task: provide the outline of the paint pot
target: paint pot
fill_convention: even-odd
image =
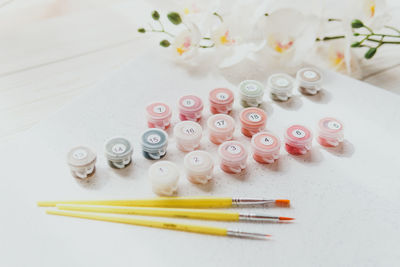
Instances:
[[[212,90],[209,94],[210,110],[212,114],[228,114],[231,112],[234,100],[234,95],[232,91],[226,88],[217,88]]]
[[[262,104],[263,100],[264,92],[264,87],[259,81],[251,80],[243,80],[239,85],[239,94],[240,104],[244,107],[258,107]]]
[[[162,196],[171,196],[177,192],[178,186],[179,176],[180,176],[178,167],[173,163],[169,161],[160,161],[151,165],[149,169],[148,175],[152,185],[152,189],[155,194]]]
[[[95,171],[96,155],[92,150],[87,147],[81,146],[72,148],[67,155],[67,162],[70,168],[72,175],[80,179],[84,179],[93,175]]]
[[[105,144],[105,155],[107,159],[110,166],[115,168],[122,169],[124,168],[131,163],[131,159],[133,152],[133,148],[131,144],[126,138],[120,137],[115,137],[108,140]]]
[[[242,125],[241,131],[245,136],[250,137],[259,132],[264,131],[266,126],[267,116],[263,109],[255,108],[245,108],[247,109],[243,109],[240,113],[240,117],[241,127]]]
[[[233,119],[233,118],[228,115],[222,114],[217,114],[212,116],[208,118],[207,124],[209,131],[209,140],[215,144],[220,144],[224,142],[232,139],[235,128],[235,123]]]
[[[153,160],[157,160],[162,158],[166,155],[168,142],[168,136],[166,132],[160,129],[153,128],[145,131],[142,135],[141,140],[142,150],[143,156],[147,159]]]
[[[202,100],[198,97],[194,95],[185,95],[187,96],[182,96],[178,101],[179,117],[181,121],[186,121],[186,120],[198,122],[201,118],[203,108],[203,104]]]
[[[203,151],[197,150],[199,151],[193,151],[187,154],[184,159],[184,164],[187,177],[189,181],[195,184],[206,184],[212,177],[213,170],[214,166],[213,159],[210,153]]]
[[[276,160],[279,159],[279,155],[281,143],[277,136],[269,132],[261,132],[253,135],[251,142],[253,153],[253,157],[257,162],[262,163],[272,163]]]
[[[200,142],[202,135],[202,127],[198,123],[191,121],[182,121],[175,125],[174,130],[174,134],[176,141],[176,145],[178,149],[185,152],[192,151],[196,149],[200,146]]]
[[[293,155],[303,155],[307,153],[311,148],[312,144],[312,140],[313,136],[311,131],[306,127],[301,125],[294,125],[289,127],[288,127],[285,132],[284,139],[285,137],[285,148],[287,152]]]
[[[320,90],[322,85],[322,81],[323,81],[321,72],[317,69],[312,67],[306,67],[308,68],[303,68],[298,71],[296,77],[297,82],[299,87],[298,88],[301,93],[309,95],[313,95],[317,94]]]
[[[343,123],[336,119],[334,118],[328,117],[320,120],[318,124],[318,135],[317,140],[322,146],[329,147],[335,147],[339,145],[344,139],[343,128]]]
[[[150,128],[159,128],[163,130],[167,129],[170,125],[170,123],[172,115],[171,109],[167,104],[160,102],[156,102],[149,104],[146,108],[146,110],[147,114],[146,114],[148,126]]]
[[[220,158],[220,168],[224,171],[228,173],[239,173],[246,168],[247,164],[246,162],[248,153],[244,146],[240,142],[234,141],[227,141],[220,145],[218,151]]]
[[[276,73],[278,74],[274,74],[269,77],[267,82],[267,86],[270,92],[270,95],[273,100],[280,101],[286,101],[292,96],[292,92],[294,87],[294,79],[290,76],[286,74],[282,73]]]

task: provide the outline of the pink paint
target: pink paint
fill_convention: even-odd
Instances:
[[[245,136],[250,137],[259,132],[264,130],[266,125],[267,117],[266,113],[261,109],[253,107],[249,108],[247,108],[242,110],[240,114],[240,118],[241,124],[242,126],[241,131]]]
[[[344,139],[343,128],[343,123],[336,119],[331,117],[327,117],[322,119],[321,119],[318,124],[318,135],[317,140],[322,146],[331,147],[335,147],[339,145],[343,140]]]
[[[235,127],[235,123],[233,119],[233,118],[228,115],[222,114],[217,114],[212,116],[208,119],[207,124],[209,131],[209,137],[210,141],[216,144],[220,144],[233,138],[233,134]]]
[[[202,135],[202,129],[201,125],[195,122],[191,121],[184,121],[177,123],[174,128],[174,136],[176,141],[176,145],[178,149],[185,152],[192,151],[198,148],[199,148]]]
[[[210,110],[212,114],[217,114],[221,113],[224,114],[228,114],[231,112],[233,103],[234,101],[234,95],[232,91],[226,88],[217,88],[212,90],[209,94]]]
[[[203,104],[202,100],[198,97],[194,95],[187,95],[181,97],[178,102],[179,116],[180,120],[184,121],[188,120],[197,122],[200,121],[203,108]]]
[[[277,136],[269,132],[261,132],[256,134],[252,138],[251,143],[253,151],[253,157],[257,162],[262,163],[272,163],[279,158],[279,154],[281,143]]]
[[[161,102],[156,102],[149,104],[146,108],[146,110],[147,114],[146,114],[148,126],[150,128],[159,128],[164,130],[168,128],[170,126],[170,122],[172,114],[170,107],[166,104]]]
[[[293,125],[286,129],[284,137],[285,139],[285,148],[287,152],[293,155],[301,155],[305,154],[311,149],[313,136],[311,131],[306,127],[301,125]]]
[[[218,151],[221,160],[220,163],[220,168],[224,171],[228,173],[239,173],[246,168],[247,164],[247,152],[244,146],[240,142],[234,141],[227,141],[220,145]]]

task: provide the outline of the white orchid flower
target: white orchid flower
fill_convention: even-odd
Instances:
[[[201,37],[200,31],[196,25],[192,23],[188,23],[188,28],[180,32],[175,38],[172,44],[173,53],[175,57],[185,60],[190,59],[197,54]]]

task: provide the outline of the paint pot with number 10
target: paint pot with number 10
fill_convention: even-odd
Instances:
[[[150,128],[159,128],[163,130],[167,129],[170,125],[170,121],[172,116],[171,108],[166,104],[161,102],[156,102],[149,104],[146,108],[146,110],[147,114],[146,114],[148,126]]]
[[[306,127],[301,125],[292,125],[286,129],[284,137],[285,139],[285,148],[287,152],[293,155],[303,155],[305,154],[311,149],[312,145],[312,140],[313,136],[311,131]]]
[[[244,145],[239,142],[235,141],[227,141],[220,145],[218,149],[218,153],[220,157],[220,168],[224,171],[228,173],[239,173],[246,168],[247,164],[247,158],[248,154],[246,149],[245,149]]]
[[[233,103],[234,101],[234,95],[232,91],[226,88],[217,88],[212,90],[209,94],[210,110],[212,114],[228,114],[231,112]]]
[[[215,144],[220,144],[224,142],[232,139],[235,128],[235,123],[233,119],[233,118],[228,115],[222,114],[217,114],[212,116],[207,120],[207,124],[209,131],[209,140]]]
[[[77,146],[79,147],[72,148],[69,152],[67,156],[67,162],[70,168],[72,175],[80,179],[84,179],[93,175],[95,171],[96,155],[92,150],[87,147],[83,146]]]
[[[244,135],[248,137],[252,137],[255,134],[264,130],[266,126],[267,116],[263,109],[256,108],[246,108],[241,111],[240,116],[241,125],[242,125],[241,131]]]
[[[166,132],[160,129],[153,128],[147,130],[143,133],[141,138],[142,150],[143,156],[147,159],[153,160],[157,160],[162,158],[166,155],[167,151],[168,140],[168,136]]]
[[[183,121],[175,125],[174,130],[174,136],[176,141],[176,145],[178,149],[185,152],[192,151],[196,149],[200,146],[200,142],[202,135],[202,127],[198,123],[191,121]]]
[[[105,144],[105,155],[107,159],[110,166],[116,168],[120,169],[124,168],[131,163],[131,157],[133,152],[133,148],[131,144],[126,138],[120,137],[115,137],[108,140]]]
[[[187,179],[191,182],[195,184],[206,184],[212,177],[213,170],[214,166],[213,159],[210,153],[203,151],[197,150],[199,151],[193,151],[187,154],[184,159],[184,164],[187,176]]]
[[[256,134],[252,138],[251,143],[253,151],[253,157],[257,162],[262,163],[272,163],[279,158],[279,155],[281,143],[277,136],[269,132],[261,132]]]
[[[322,146],[329,147],[335,147],[339,145],[344,139],[343,128],[343,123],[336,119],[334,118],[328,117],[320,120],[318,124],[318,135],[317,140]]]
[[[186,120],[198,122],[201,118],[203,108],[203,104],[202,100],[198,97],[194,95],[185,95],[187,96],[182,96],[178,101],[179,117],[181,121],[186,121]]]
[[[161,196],[171,196],[177,192],[178,186],[179,176],[180,176],[178,167],[173,163],[169,161],[160,161],[151,165],[149,169],[149,178],[151,182],[152,186],[153,192]]]

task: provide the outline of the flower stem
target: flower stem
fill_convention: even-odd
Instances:
[[[338,39],[342,39],[346,37],[344,35],[340,35],[338,36],[327,36],[322,38],[322,39],[320,38],[316,38],[317,43],[319,41],[326,41]]]
[[[208,45],[199,45],[200,48],[211,48],[215,46],[215,44],[211,44],[211,45],[206,46]]]
[[[221,15],[220,15],[216,12],[215,12],[212,14],[216,16],[221,20],[219,21],[223,22],[223,19]]]
[[[400,34],[400,30],[392,26],[389,26],[385,25],[384,27],[388,29],[390,29]]]

